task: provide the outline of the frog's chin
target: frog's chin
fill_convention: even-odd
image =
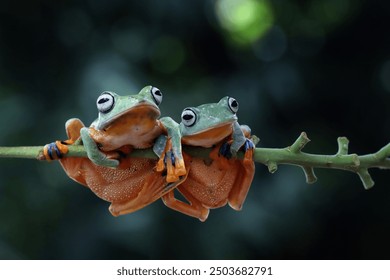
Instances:
[[[226,138],[233,133],[233,122],[229,121],[229,122],[222,123],[213,127],[196,132],[189,135],[182,135],[182,143],[188,145],[206,147],[211,147]]]
[[[149,103],[141,103],[132,107],[108,118],[105,118],[99,115],[99,118],[90,126],[94,126],[98,130],[103,130],[108,128],[111,126],[122,123],[136,122],[145,121],[155,121],[159,118],[161,113],[159,109],[156,105]]]

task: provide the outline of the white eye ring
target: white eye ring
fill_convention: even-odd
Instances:
[[[156,87],[152,87],[151,90],[151,94],[156,104],[156,105],[160,105],[162,102],[162,100],[163,96],[161,91],[157,88]]]
[[[229,97],[228,100],[228,104],[229,108],[233,113],[237,113],[239,108],[239,105],[237,101],[235,101],[237,100],[231,97]]]
[[[98,98],[96,104],[99,111],[99,112],[104,113],[108,113],[114,107],[114,103],[115,101],[113,96],[110,92],[106,91],[105,90]]]
[[[181,121],[185,126],[190,127],[194,125],[197,119],[196,113],[191,109],[189,108],[185,108],[187,109],[184,109],[181,115]]]

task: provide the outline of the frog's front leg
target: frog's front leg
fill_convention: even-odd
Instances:
[[[233,130],[232,139],[227,142],[223,143],[220,148],[219,154],[223,155],[226,159],[232,158],[230,157],[235,156],[240,149],[244,150],[244,158],[243,160],[244,164],[250,164],[253,160],[253,156],[256,143],[251,139],[251,129],[246,125],[240,125],[236,122],[233,126]]]
[[[160,159],[157,165],[157,171],[162,171],[165,165],[168,165],[167,176],[167,181],[172,182],[176,181],[182,176],[187,174],[186,170],[182,152],[181,141],[181,135],[179,127],[179,124],[169,117],[165,117],[159,120],[166,131],[167,132],[167,136],[164,149],[161,155],[160,154]],[[155,145],[160,145],[157,140]]]
[[[84,147],[86,150],[88,157],[93,163],[97,165],[115,168],[119,165],[119,161],[118,160],[109,158],[108,155],[100,151],[97,144],[92,138],[89,133],[89,129],[85,127],[83,127],[80,131],[81,137]]]
[[[233,140],[230,146],[230,150],[233,155],[234,156],[235,156],[239,149],[245,144],[246,140],[247,140],[243,130],[242,131],[241,126],[237,123],[239,122],[234,122],[233,127],[233,132],[232,136]]]

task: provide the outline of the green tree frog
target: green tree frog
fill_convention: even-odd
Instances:
[[[207,220],[209,209],[221,207],[228,203],[234,210],[241,210],[254,176],[255,170],[253,155],[255,145],[250,138],[250,128],[244,125],[240,126],[237,121],[238,102],[233,97],[224,97],[217,103],[211,103],[184,109],[181,116],[180,130],[182,135],[182,144],[192,146],[213,147],[210,159],[192,158],[184,153],[188,174],[187,179],[176,188],[184,196],[188,203],[176,199],[173,190],[162,196],[165,205],[175,210],[203,221]],[[235,156],[241,148],[245,153],[244,158],[240,159]]]
[[[166,178],[168,182],[173,182],[179,180],[179,177],[186,174],[184,162],[181,150],[180,135],[179,125],[169,117],[159,119],[160,115],[159,105],[162,103],[162,93],[158,88],[151,86],[146,86],[137,95],[121,96],[111,92],[105,91],[98,98],[96,104],[99,112],[98,117],[89,127],[80,127],[80,137],[90,160],[96,165],[115,168],[119,165],[119,160],[124,152],[129,153],[133,148],[140,149],[147,148],[153,146],[157,137],[161,135],[166,135],[168,140],[159,161],[156,165],[159,172],[165,170],[164,161],[166,153],[170,153],[169,160],[175,164],[170,164]],[[66,145],[73,143],[69,140],[62,143],[57,141],[55,145],[47,146],[45,150],[45,154],[48,159],[54,159],[67,151]],[[66,123],[66,130],[73,130],[71,126],[74,125],[78,128],[78,121],[71,120]]]
[[[65,127],[69,140],[59,141],[46,145],[43,153],[48,160],[59,159],[61,164],[68,176],[77,182],[89,188],[99,197],[111,203],[109,210],[115,216],[131,213],[142,208],[158,199],[166,193],[173,189],[185,179],[187,174],[181,149],[179,124],[168,117],[159,119],[160,113],[158,106],[162,101],[162,92],[155,87],[147,86],[136,95],[120,96],[112,92],[103,92],[96,101],[99,117],[87,128],[79,119],[74,118],[67,121]],[[159,144],[154,148],[162,153],[160,159],[130,158],[125,156],[134,148],[140,149],[155,146],[155,138],[164,134],[169,139],[162,148]],[[68,151],[68,145],[83,142],[89,158],[63,157]]]

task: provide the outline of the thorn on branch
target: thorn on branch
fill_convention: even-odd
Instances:
[[[368,171],[368,169],[360,169],[357,173],[359,176],[362,182],[365,189],[367,190],[373,187],[375,183],[374,182],[371,176]]]
[[[268,171],[273,174],[274,173],[277,171],[278,167],[276,163],[274,162],[269,162],[267,163]]]
[[[310,140],[305,132],[302,132],[298,138],[288,149],[293,153],[299,153],[303,148]]]
[[[302,166],[302,168],[305,174],[306,180],[306,181],[308,184],[312,184],[316,182],[317,180],[317,178],[314,172],[314,169],[312,167]]]
[[[338,151],[336,155],[347,155],[348,153],[349,140],[345,137],[338,137],[337,141],[338,143]]]

